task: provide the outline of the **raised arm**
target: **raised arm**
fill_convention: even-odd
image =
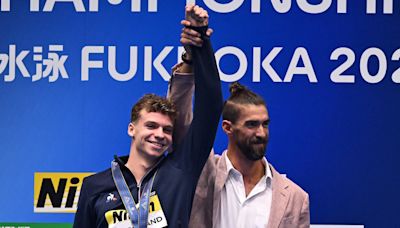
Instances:
[[[180,162],[182,167],[194,171],[199,175],[212,147],[214,140],[222,107],[222,100],[220,80],[212,47],[208,36],[206,35],[208,23],[208,15],[203,13],[204,9],[198,8],[189,5],[186,9],[186,19],[183,23],[199,33],[202,41],[201,47],[192,45],[188,46],[184,42],[182,37],[181,41],[190,54],[191,60],[193,63],[193,69],[195,85],[195,98],[193,120],[189,128],[188,132],[184,137],[183,141],[178,145],[177,150],[178,154],[174,154]],[[187,27],[184,30],[190,29]],[[173,81],[172,86],[175,86]]]
[[[182,57],[182,62],[175,65],[172,69],[172,76],[169,82],[167,97],[175,103],[178,113],[178,115],[175,121],[174,134],[174,141],[173,143],[174,147],[181,142],[183,138],[186,134],[193,118],[193,114],[192,110],[193,106],[192,101],[193,101],[194,85],[193,63],[190,46],[191,45],[202,48],[203,42],[200,33],[185,26],[190,26],[194,23],[187,20],[182,20],[181,23],[184,27],[181,34],[181,42],[186,51]],[[213,31],[211,28],[207,28],[206,34],[209,38]]]

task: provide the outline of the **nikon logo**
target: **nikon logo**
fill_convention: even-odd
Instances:
[[[92,174],[93,173],[35,173],[34,178],[34,213],[75,213],[77,208],[78,201],[83,178]]]

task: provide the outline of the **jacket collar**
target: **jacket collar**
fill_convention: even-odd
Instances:
[[[282,219],[290,197],[290,191],[288,191],[288,185],[286,180],[285,182],[286,177],[282,176],[270,163],[268,163],[272,173],[272,200],[270,214],[268,223],[267,228],[274,228],[279,227],[279,224]],[[214,190],[214,204],[215,202],[214,208],[218,208],[220,210],[220,206],[221,194],[223,187],[227,179],[228,175],[226,163],[226,151],[224,151],[217,163],[216,176]],[[215,212],[213,216],[213,221],[217,221],[215,217],[220,215],[220,211]]]
[[[164,154],[166,155],[161,156],[159,160],[152,166],[150,170],[148,170],[142,178],[141,182],[139,183],[137,183],[135,178],[132,172],[125,166],[129,158],[129,156],[123,156],[119,157],[116,155],[114,155],[114,161],[115,161],[119,164],[120,168],[123,173],[127,183],[132,183],[132,182],[137,186],[140,184],[144,183],[153,176],[154,172],[158,169],[163,160],[167,157],[168,154]]]

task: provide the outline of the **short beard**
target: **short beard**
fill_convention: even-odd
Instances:
[[[262,159],[265,155],[266,146],[268,140],[265,138],[258,138],[253,140],[249,140],[245,142],[241,141],[237,141],[237,145],[241,152],[248,160],[255,161]],[[258,145],[262,144],[262,146]]]

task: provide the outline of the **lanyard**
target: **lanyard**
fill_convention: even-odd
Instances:
[[[138,196],[139,204],[139,208],[136,208],[136,204],[127,184],[124,178],[119,165],[116,161],[112,161],[111,165],[112,175],[116,186],[125,207],[128,212],[129,216],[134,228],[146,228],[148,219],[150,193],[157,171],[154,174],[151,180],[145,183],[142,196],[140,198],[140,186],[139,189],[139,198]]]

